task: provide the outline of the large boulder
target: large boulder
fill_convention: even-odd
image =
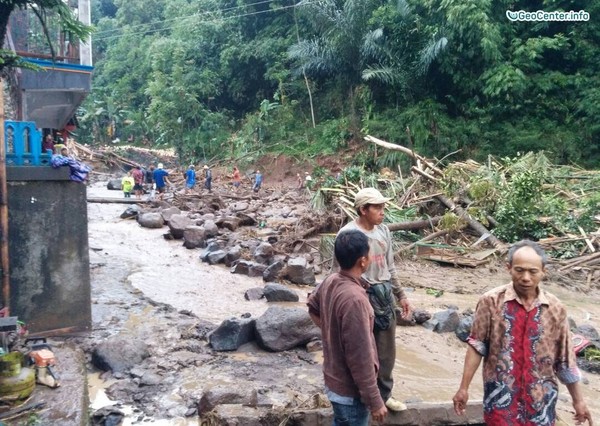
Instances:
[[[192,225],[187,227],[183,232],[184,246],[189,249],[204,247],[206,244],[206,233],[203,227],[199,226]]]
[[[278,352],[288,350],[300,345],[304,345],[310,341],[321,337],[320,330],[313,322],[305,309],[297,308],[286,308],[278,306],[270,306],[263,315],[256,320],[256,337],[258,344],[266,350]]]
[[[600,341],[600,336],[597,330],[592,326],[588,324],[582,324],[576,328],[576,333],[582,335],[587,338],[591,340],[598,341]]]
[[[248,318],[233,318],[223,321],[209,336],[209,343],[214,350],[221,351],[232,351],[238,349],[238,347],[255,339],[254,338],[255,320]]]
[[[186,215],[180,214],[175,214],[170,217],[168,224],[172,237],[176,239],[183,239],[185,229],[194,225],[192,220]]]
[[[157,212],[149,212],[145,213],[138,214],[137,220],[139,224],[143,227],[150,228],[162,228],[164,224],[164,220],[161,214]]]
[[[298,302],[299,298],[298,294],[293,290],[288,288],[282,284],[274,283],[269,283],[265,285],[263,292],[264,292],[264,296],[268,302]]]
[[[424,327],[438,333],[442,333],[455,332],[458,327],[460,321],[460,317],[456,309],[450,309],[435,313],[432,318],[423,324]]]
[[[107,184],[107,189],[110,190],[121,190],[122,188],[122,186],[121,179],[111,179]]]
[[[254,260],[259,263],[265,264],[269,264],[273,256],[274,252],[273,246],[267,242],[261,242],[255,249],[253,255]]]
[[[111,371],[114,373],[123,373],[140,364],[146,358],[150,356],[147,344],[142,340],[128,336],[116,336],[98,344],[92,351],[92,363],[99,369],[105,371]]]
[[[294,283],[298,284],[311,285],[315,285],[316,281],[313,268],[308,263],[306,259],[302,257],[296,257],[288,260],[287,265],[285,269],[285,277]]]
[[[218,228],[214,221],[212,220],[205,220],[203,226],[206,232],[207,237],[214,237],[218,235]]]
[[[260,264],[255,262],[244,260],[240,260],[235,263],[231,269],[231,273],[238,274],[242,274],[247,275],[251,277],[257,277],[262,276],[265,269],[266,269],[266,265]]]
[[[230,216],[226,216],[220,218],[215,222],[218,227],[223,228],[230,229],[228,230],[233,231],[237,230],[240,225],[240,219],[236,217]]]
[[[198,404],[198,413],[201,416],[211,411],[220,405],[243,404],[247,406],[255,405],[256,395],[257,391],[249,387],[233,387],[229,385],[224,386],[214,386],[203,394]]]
[[[181,212],[179,208],[172,206],[169,207],[162,210],[161,209],[161,213],[166,223],[170,221],[172,216],[181,214]]]
[[[224,262],[226,266],[230,267],[237,261],[241,258],[241,248],[239,245],[235,245],[228,250],[225,257]]]

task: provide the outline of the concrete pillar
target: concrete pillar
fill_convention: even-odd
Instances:
[[[80,42],[80,64],[83,65],[92,66],[92,40],[90,36],[87,42]],[[91,25],[91,9],[90,0],[78,0],[78,14],[79,20],[83,23],[87,25]]]

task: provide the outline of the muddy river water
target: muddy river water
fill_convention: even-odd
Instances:
[[[199,261],[199,250],[186,250],[179,241],[165,240],[163,236],[169,229],[143,229],[133,220],[125,220],[118,218],[127,206],[116,204],[89,204],[88,205],[90,258],[91,265],[94,333],[98,336],[109,335],[117,331],[149,326],[154,319],[149,314],[146,298],[194,313],[198,318],[217,324],[226,319],[248,313],[257,318],[268,308],[266,301],[246,301],[243,296],[246,290],[263,285],[262,279],[231,274],[226,267],[208,265]],[[459,384],[466,346],[452,334],[437,334],[420,327],[399,327],[397,331],[398,353],[394,373],[396,381],[394,396],[402,401],[450,401]],[[465,271],[412,262],[400,267],[405,282],[413,284],[409,296],[414,306],[434,312],[453,304],[460,309],[474,308],[479,294],[484,290],[505,283],[508,274],[503,270]],[[306,354],[315,365],[299,364],[287,363],[284,370],[269,372],[269,357],[283,357],[287,355],[265,353],[250,343],[236,352],[223,354],[225,361],[242,364],[248,373],[263,369],[262,381],[270,382],[281,376],[281,381],[293,383],[293,392],[310,394],[321,387],[320,367],[321,353]],[[597,294],[584,296],[551,284],[546,284],[551,291],[564,301],[577,324],[589,323],[600,330],[600,299]],[[215,384],[236,383],[236,373],[213,365],[181,372],[178,378],[180,392],[199,392]],[[596,421],[600,423],[600,376],[586,373],[583,389]],[[95,374],[90,375],[92,409],[115,402],[107,399],[102,389],[112,384],[104,382]],[[186,419],[175,412],[169,420],[160,420],[161,413],[156,413],[156,419],[146,418],[143,424],[172,425],[197,425],[197,419]],[[559,415],[563,425],[572,425],[570,398],[565,387],[561,387]],[[121,192],[105,190],[105,184],[95,184],[88,188],[88,196],[121,197]],[[478,372],[469,391],[472,400],[481,399],[483,390]],[[298,306],[304,307],[309,287],[293,287],[301,297]],[[442,297],[436,298],[426,293],[426,287],[447,289]],[[281,390],[271,397],[285,406],[289,393]],[[129,414],[125,424],[135,424],[135,414]],[[178,395],[170,393],[163,397],[177,399]],[[458,293],[452,290],[469,288]],[[124,411],[133,409],[125,406]]]

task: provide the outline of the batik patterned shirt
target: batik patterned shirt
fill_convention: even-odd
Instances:
[[[555,410],[558,394],[558,380],[565,384],[575,383],[581,379],[572,348],[566,310],[557,298],[539,288],[538,296],[530,309],[526,310],[511,283],[488,292],[482,296],[478,303],[468,343],[484,358],[483,372],[484,392],[484,418],[487,425],[504,425],[550,426],[555,424],[556,416]]]

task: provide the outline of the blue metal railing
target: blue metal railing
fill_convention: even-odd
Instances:
[[[20,166],[37,166],[50,165],[51,154],[47,153],[42,153],[42,140],[41,133],[36,127],[35,122],[27,122],[9,121],[7,120],[4,127],[5,137],[6,161],[7,165]]]

